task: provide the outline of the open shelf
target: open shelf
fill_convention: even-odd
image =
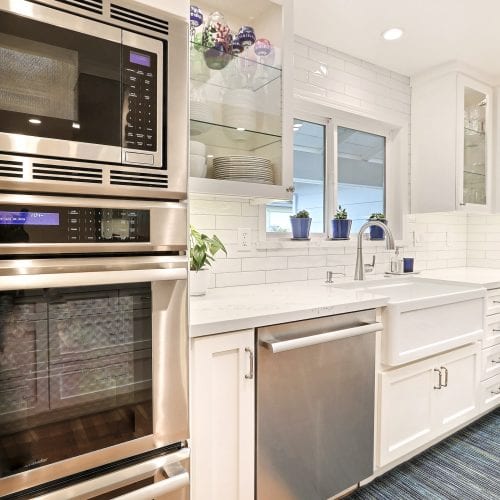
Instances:
[[[230,180],[223,180],[208,178],[190,177],[189,182],[189,189],[191,193],[200,193],[198,194],[210,193],[216,195],[223,195],[240,196],[245,197],[250,196],[254,197],[254,193],[259,193],[259,198],[270,200],[290,198],[290,196],[281,185],[241,182]]]
[[[206,65],[204,52],[211,50],[213,54],[218,54],[214,49],[210,49],[199,44],[192,42],[190,44],[190,54],[191,80],[227,89],[240,89],[244,88],[253,90],[255,92],[265,87],[276,80],[280,79],[282,74],[281,68],[270,65],[249,54],[245,51],[240,55],[232,55],[220,53],[219,57],[228,61],[227,65],[222,69],[211,69]]]
[[[281,135],[274,134],[243,129],[243,130],[219,124],[190,119],[191,139],[202,142],[207,146],[210,146],[232,150],[240,150],[250,152],[254,152],[259,149],[281,141],[282,139]]]

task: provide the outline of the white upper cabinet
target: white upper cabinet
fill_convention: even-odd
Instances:
[[[411,208],[413,213],[465,210],[476,212],[492,210],[493,187],[492,158],[492,89],[487,85],[460,72],[449,70],[412,79],[411,134]]]
[[[241,3],[222,0],[205,0],[196,3],[203,15],[203,24],[191,32],[190,55],[190,192],[197,193],[242,196],[271,199],[289,199],[291,195],[289,188],[292,184],[292,135],[293,123],[289,105],[293,85],[291,57],[293,27],[291,1],[277,2],[270,0]]]

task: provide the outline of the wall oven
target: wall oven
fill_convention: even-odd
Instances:
[[[183,203],[85,198],[57,198],[12,194],[2,196],[0,210],[0,409],[0,496],[7,498],[96,498],[153,498],[188,499],[188,406],[186,209]]]
[[[102,196],[184,199],[186,195],[187,105],[187,23],[161,11],[136,6],[126,0],[43,0],[35,2],[20,0],[0,0],[0,180],[4,189],[27,192],[60,192],[78,194],[96,194]]]

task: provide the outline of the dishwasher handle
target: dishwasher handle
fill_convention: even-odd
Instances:
[[[270,350],[273,354],[290,350],[307,347],[324,343],[338,340],[364,334],[374,333],[382,330],[383,326],[381,322],[374,322],[354,327],[313,335],[286,340],[280,341],[262,341],[261,345]]]

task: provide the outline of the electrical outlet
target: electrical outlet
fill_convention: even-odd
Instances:
[[[251,243],[251,232],[250,228],[238,228],[238,250],[241,251],[250,251]]]

